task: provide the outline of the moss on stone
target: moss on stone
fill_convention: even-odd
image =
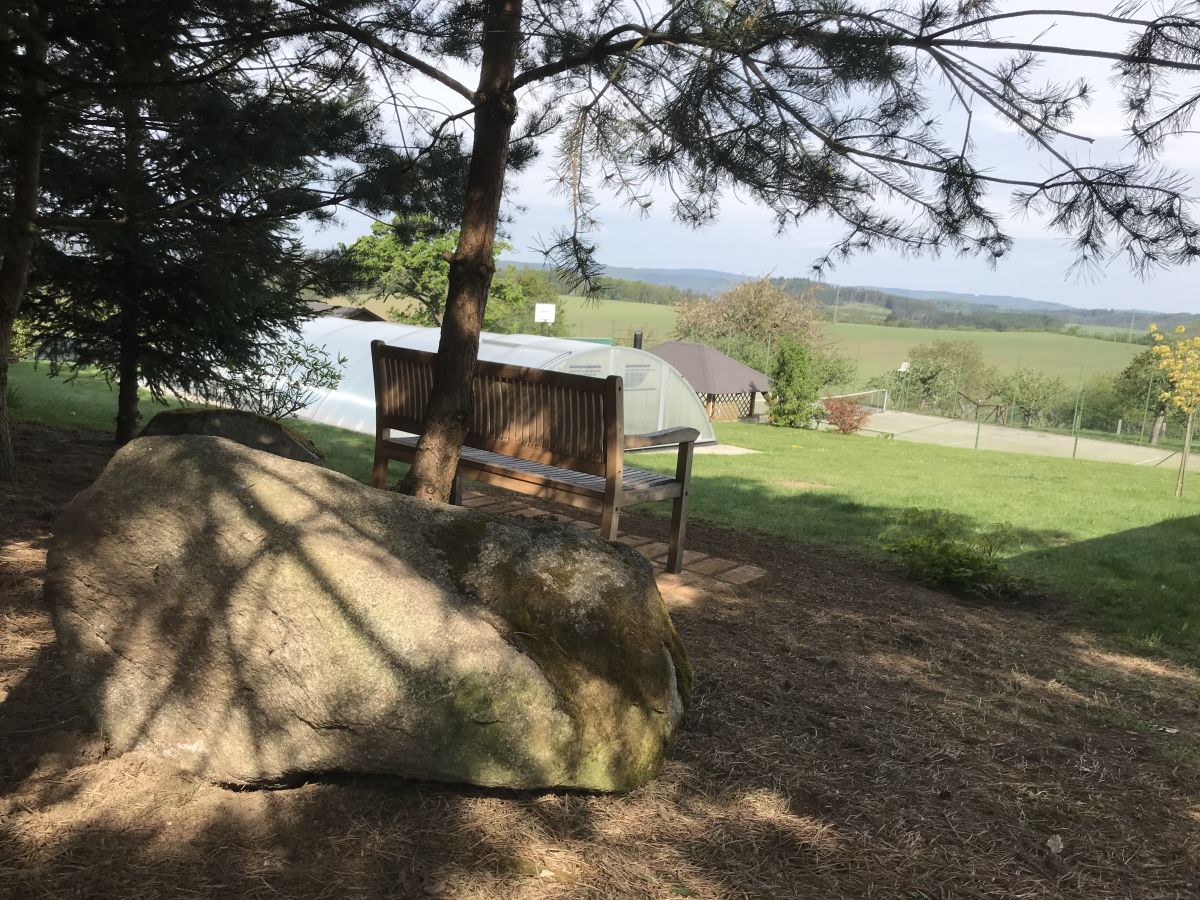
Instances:
[[[434,534],[456,590],[477,600],[507,640],[536,662],[581,733],[570,762],[582,783],[612,783],[629,787],[649,781],[662,763],[664,735],[670,733],[668,698],[674,686],[685,708],[691,697],[692,674],[686,653],[669,619],[646,561],[628,548],[604,544],[600,539],[554,523],[522,523],[474,513],[447,516]],[[612,563],[604,572],[596,570],[599,547]],[[664,647],[675,672],[669,673],[664,663]]]

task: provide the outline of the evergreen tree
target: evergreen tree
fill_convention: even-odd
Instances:
[[[289,229],[288,218],[321,202],[311,186],[326,176],[319,159],[345,157],[374,140],[372,116],[357,84],[326,85],[253,76],[236,68],[189,85],[172,31],[189,23],[166,3],[154,9],[159,40],[147,40],[144,21],[117,21],[114,39],[126,48],[112,77],[130,85],[158,78],[172,84],[94,97],[69,143],[44,164],[43,183],[62,211],[78,218],[117,223],[44,244],[37,259],[36,295],[30,315],[35,336],[75,365],[96,365],[118,383],[117,442],[124,443],[137,434],[139,381],[159,397],[168,390],[191,391],[250,360],[263,343],[272,343],[309,313],[300,297],[311,267]],[[170,219],[147,218],[147,213],[184,203],[188,211]]]
[[[308,312],[300,291],[322,282],[322,260],[305,254],[292,227],[298,217],[327,218],[334,203],[398,207],[409,202],[418,171],[434,186],[437,166],[457,163],[451,141],[413,163],[410,155],[387,147],[361,72],[338,59],[309,54],[301,65],[285,43],[272,44],[254,36],[265,3],[221,4],[226,32],[211,33],[212,4],[173,0],[154,4],[118,3],[108,7],[104,30],[91,39],[90,70],[72,74],[86,85],[73,91],[77,112],[47,146],[41,165],[42,195],[38,220],[47,225],[47,238],[39,244],[29,320],[58,363],[97,366],[118,384],[117,442],[127,441],[138,431],[138,383],[158,397],[169,391],[208,393],[222,377],[255,365],[257,355],[277,351]],[[390,174],[390,193],[380,191],[366,174]],[[215,68],[210,45],[226,45],[217,55],[225,64]]]

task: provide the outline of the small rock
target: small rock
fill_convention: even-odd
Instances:
[[[160,436],[203,435],[225,438],[251,448],[287,458],[323,466],[326,459],[321,450],[303,434],[284,424],[256,413],[240,410],[187,407],[167,410],[159,413],[144,427],[141,437]]]

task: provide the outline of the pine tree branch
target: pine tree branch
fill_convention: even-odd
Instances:
[[[316,3],[311,3],[306,0],[288,0],[293,4],[313,14],[328,23],[325,29],[343,34],[415,70],[459,94],[472,103],[476,102],[476,92],[432,64],[383,39],[370,30],[324,10]]]

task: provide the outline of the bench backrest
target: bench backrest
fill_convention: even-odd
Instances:
[[[466,446],[597,475],[606,475],[613,465],[620,465],[624,446],[622,380],[618,375],[601,378],[479,361],[474,371],[472,415],[464,442]],[[390,429],[420,434],[432,386],[437,354],[386,345],[381,341],[371,342],[377,411],[377,431]]]

